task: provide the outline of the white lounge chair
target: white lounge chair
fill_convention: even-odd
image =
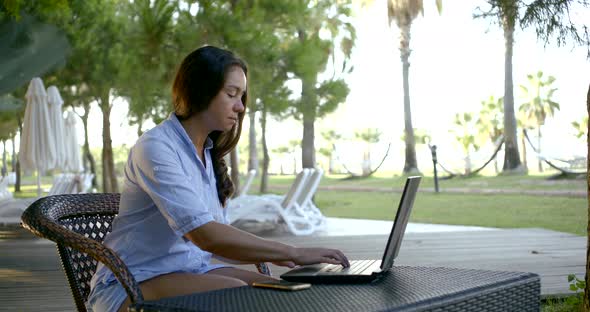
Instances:
[[[317,229],[322,229],[325,225],[326,221],[325,217],[313,202],[313,197],[316,192],[324,173],[324,171],[320,168],[310,168],[308,177],[301,187],[301,191],[295,200],[300,208],[301,213],[307,216]],[[279,203],[285,199],[285,195],[270,194],[260,195],[262,196],[277,201]]]
[[[256,222],[256,223],[277,225],[284,224],[290,232],[296,235],[307,235],[312,233],[317,229],[296,201],[301,192],[310,174],[310,169],[303,169],[296,177],[288,192],[281,202],[267,195],[238,197],[233,200],[228,208],[228,218],[231,223],[237,226],[241,223]]]
[[[12,194],[9,190],[8,188],[9,186],[9,180],[8,176],[2,177],[0,175],[0,201],[5,199],[9,199],[12,198]]]
[[[324,171],[320,168],[315,168],[308,179],[303,188],[297,199],[297,202],[306,216],[307,216],[316,228],[316,229],[321,229],[325,226],[326,222],[326,218],[325,217],[313,202],[313,197],[317,190],[324,173]]]
[[[247,194],[256,175],[257,171],[255,169],[251,169],[247,174],[245,182],[238,195],[239,196],[243,196],[247,195]]]
[[[91,181],[93,177],[93,174],[87,173],[81,174],[58,174],[54,176],[53,183],[46,196],[64,194],[87,193],[91,185]],[[40,197],[28,198],[13,198],[11,193],[9,198],[0,201],[0,223],[16,223],[20,222],[20,216],[24,210]]]

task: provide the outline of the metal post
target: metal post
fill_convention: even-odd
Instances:
[[[437,160],[436,149],[437,149],[436,145],[429,145],[429,146],[431,150],[433,164],[434,172],[434,178],[435,192],[438,193],[439,193],[439,188],[437,170]]]

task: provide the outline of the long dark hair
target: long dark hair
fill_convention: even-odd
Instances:
[[[205,46],[195,50],[185,57],[178,70],[172,88],[172,97],[175,113],[179,120],[184,120],[207,109],[213,99],[223,88],[227,74],[232,67],[237,66],[241,68],[247,77],[247,66],[244,61],[235,56],[232,52],[212,46]],[[234,193],[234,186],[228,173],[228,169],[223,157],[231,151],[237,144],[241,134],[242,124],[246,109],[238,115],[239,120],[229,132],[215,131],[208,136],[214,143],[212,150],[213,167],[216,178],[216,184],[219,200],[222,206],[225,206],[226,200]],[[242,95],[242,101],[245,109],[247,101],[247,91]]]

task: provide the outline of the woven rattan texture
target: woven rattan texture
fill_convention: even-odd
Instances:
[[[530,273],[486,271],[480,270],[440,268],[408,267],[396,267],[380,280],[371,284],[341,285],[313,285],[311,289],[294,292],[284,292],[273,290],[246,287],[166,299],[155,302],[144,302],[148,307],[150,303],[172,307],[211,311],[389,311],[509,311],[539,311],[540,293],[540,281],[537,275]]]
[[[111,229],[111,223],[115,216],[112,214],[110,215],[100,215],[78,216],[70,218],[62,218],[59,222],[70,230],[102,243],[106,234],[110,233]],[[67,253],[60,258],[68,260],[71,266],[73,277],[76,281],[75,285],[78,286],[82,297],[87,298],[90,291],[90,281],[97,268],[98,262],[87,254],[67,246],[63,252]]]
[[[44,197],[38,200],[26,209],[22,216],[23,226],[38,236],[51,240],[57,243],[60,256],[78,311],[87,311],[84,304],[89,293],[89,282],[96,269],[97,261],[104,263],[114,274],[124,287],[131,300],[139,303],[144,300],[136,281],[124,263],[113,251],[102,244],[103,238],[110,230],[112,220],[118,212],[120,194],[69,194]]]
[[[143,297],[136,281],[124,263],[113,251],[102,244],[104,237],[111,231],[112,221],[118,212],[120,194],[69,194],[44,197],[33,203],[22,215],[23,226],[38,236],[51,240],[57,243],[59,253],[78,311],[86,311],[85,303],[90,291],[90,281],[99,261],[105,264],[115,275],[133,302],[141,304]],[[260,263],[256,266],[262,274],[270,274],[270,270],[266,263]]]

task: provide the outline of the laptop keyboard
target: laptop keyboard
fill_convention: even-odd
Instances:
[[[362,272],[378,260],[355,260],[350,262],[350,267],[345,268],[340,265],[331,265],[333,264],[326,265],[320,274],[358,274]]]

